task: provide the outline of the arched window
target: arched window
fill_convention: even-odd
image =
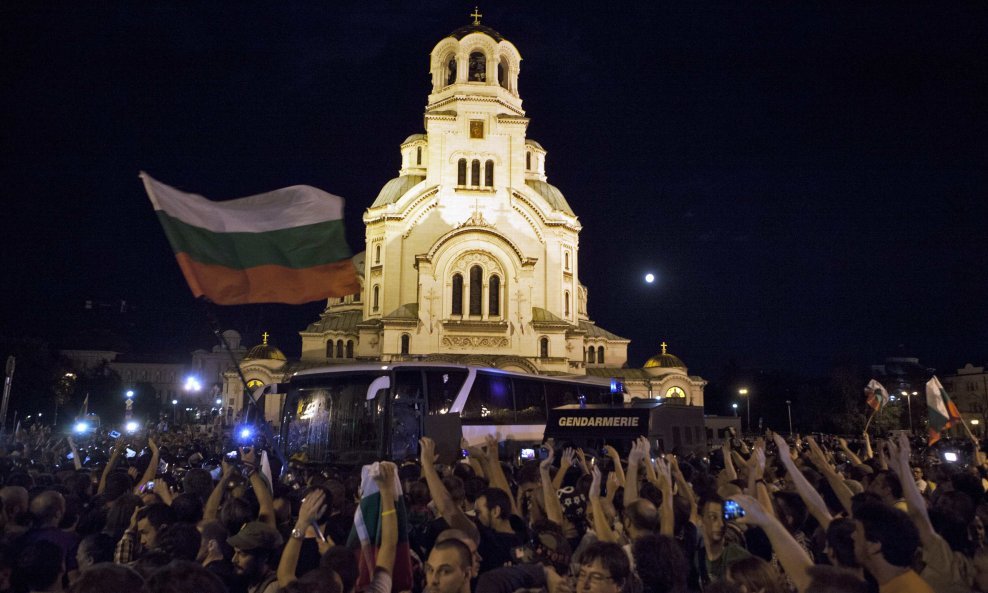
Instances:
[[[470,284],[469,289],[469,314],[473,316],[478,316],[482,314],[482,277],[483,273],[480,266],[473,266],[470,270],[470,275],[469,280]]]
[[[568,251],[564,253],[564,269],[566,270],[570,270],[570,254]]]
[[[329,340],[326,345],[326,357],[331,360],[334,356],[334,344],[332,340]]]
[[[481,52],[472,52],[469,57],[469,76],[468,80],[472,82],[486,82],[486,56]]]
[[[463,315],[463,278],[461,274],[457,273],[452,277],[452,300],[451,315]]]
[[[473,186],[481,186],[480,171],[480,160],[473,160],[471,164],[471,180],[470,184]]]
[[[361,292],[357,292],[354,296],[354,302],[360,302],[361,300],[362,293]]]
[[[372,308],[373,311],[379,311],[379,287],[380,286],[376,285],[373,287]]]
[[[587,362],[591,364],[595,364],[596,360],[596,351],[594,347],[590,346],[587,351]]]
[[[599,346],[597,350],[597,360],[599,364],[603,364],[605,361],[605,350],[603,346]]]
[[[488,307],[488,315],[491,317],[496,317],[500,316],[500,277],[493,275],[489,278],[488,291],[489,300]]]
[[[422,162],[422,148],[417,146],[416,151],[416,164],[421,166]]]
[[[379,244],[375,246],[375,264],[379,264],[381,260],[381,247]]]
[[[457,61],[455,56],[451,56],[447,63],[448,74],[446,84],[449,85],[456,83],[457,71]]]
[[[494,163],[491,159],[485,162],[485,178],[484,183],[486,187],[493,187],[494,183]]]
[[[506,59],[502,58],[501,62],[498,65],[498,84],[504,88],[509,88],[508,81],[508,77],[509,65]]]
[[[348,340],[346,344],[346,358],[350,359],[354,358],[354,340]]]
[[[336,344],[336,358],[343,358],[344,352],[344,344],[342,340],[338,340]]]
[[[569,291],[564,291],[564,317],[570,317],[570,306],[571,300]]]
[[[529,151],[526,152],[526,157],[525,166],[526,170],[531,170],[531,159],[532,153]]]
[[[457,176],[457,186],[467,186],[467,159],[459,159],[458,163]]]
[[[540,358],[549,358],[549,341],[547,337],[542,337],[540,340]]]
[[[409,355],[410,339],[410,334],[402,334],[400,341],[400,353],[403,355]]]

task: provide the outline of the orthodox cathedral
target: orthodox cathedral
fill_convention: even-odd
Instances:
[[[662,346],[662,353],[649,360],[643,369],[626,369],[628,340],[597,325],[588,316],[588,289],[579,282],[579,238],[581,223],[560,190],[548,182],[548,152],[536,141],[525,136],[529,121],[519,93],[521,56],[516,47],[495,30],[481,24],[476,10],[471,23],[442,38],[430,53],[431,90],[424,115],[424,133],[411,134],[401,145],[399,175],[386,183],[362,217],[366,226],[366,249],[354,259],[361,276],[361,293],[331,300],[320,317],[301,332],[302,359],[294,364],[266,342],[246,355],[241,369],[253,385],[277,382],[299,368],[366,361],[426,361],[481,365],[516,371],[545,374],[589,374],[622,379],[632,397],[683,397],[683,403],[702,406],[704,380],[687,374],[685,365]],[[239,390],[235,372],[226,383],[229,397]],[[273,408],[266,417],[278,418]]]

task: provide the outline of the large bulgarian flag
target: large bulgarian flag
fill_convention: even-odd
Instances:
[[[935,375],[926,384],[926,396],[928,407],[929,446],[941,439],[941,433],[955,425],[961,418],[959,411]]]
[[[218,304],[276,303],[297,304],[358,293],[360,287],[344,233],[343,199],[309,186],[294,186],[248,197],[220,202],[211,201],[199,195],[186,193],[159,182],[142,172],[140,176],[188,284],[196,297],[205,297]]]
[[[381,543],[381,493],[374,479],[379,473],[379,461],[369,465],[363,466],[361,474],[361,500],[355,513],[353,525],[346,544],[348,548],[354,551],[359,571],[354,591],[361,591],[369,585],[372,579],[376,565],[376,555]],[[395,507],[397,518],[398,533],[395,559],[392,577],[392,591],[410,591],[413,584],[407,515],[400,480],[396,477],[395,490],[396,494]]]

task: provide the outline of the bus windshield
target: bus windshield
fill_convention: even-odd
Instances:
[[[375,380],[388,373],[361,373],[345,373],[306,378],[296,390],[292,390],[286,403],[283,421],[283,435],[286,453],[290,459],[303,462],[355,465],[379,459],[383,449],[383,433],[384,406],[388,389],[376,389],[368,400],[368,391]]]

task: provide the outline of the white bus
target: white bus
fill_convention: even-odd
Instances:
[[[461,436],[471,444],[481,443],[487,434],[520,444],[542,442],[548,409],[570,404],[612,404],[624,401],[622,392],[612,393],[612,381],[588,376],[542,376],[490,368],[441,363],[402,362],[394,363],[336,365],[297,371],[282,391],[286,396],[281,425],[281,443],[288,458],[316,463],[355,465],[382,458],[400,460],[417,455],[419,438],[424,435],[436,439],[441,458],[447,459],[459,453]]]

